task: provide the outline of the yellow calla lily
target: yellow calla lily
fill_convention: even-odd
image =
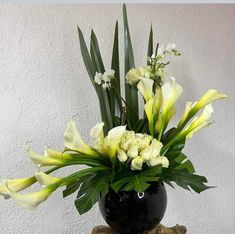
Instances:
[[[211,116],[213,112],[212,106],[213,105],[209,104],[205,106],[203,111],[200,116],[195,117],[189,125],[180,133],[178,137],[186,136],[187,139],[191,138],[193,135],[195,133],[201,129],[210,125],[211,123]]]
[[[47,200],[50,195],[59,187],[54,185],[53,185],[46,187],[39,191],[25,194],[21,194],[16,192],[11,189],[7,182],[6,184],[7,190],[11,197],[13,199],[21,206],[26,208],[30,210],[33,210],[39,206],[43,201]]]
[[[147,103],[144,105],[144,109],[149,123],[149,128],[151,135],[154,135],[154,121],[153,123],[154,119],[153,111],[154,105],[154,98],[150,98],[152,99],[149,99]]]
[[[170,77],[170,81],[165,84],[161,87],[162,91],[162,112],[163,116],[166,116],[169,111],[170,110],[181,95],[183,91],[183,89],[180,85],[175,82],[175,78],[174,77]]]
[[[119,145],[121,138],[126,130],[126,126],[119,126],[110,130],[104,140],[105,147],[107,148],[107,152],[108,154],[111,158],[115,156],[117,151],[119,147]]]
[[[10,179],[3,179],[0,183],[0,195],[1,195],[6,199],[10,198],[10,195],[6,185],[6,181],[7,182],[9,187],[10,187],[12,191],[17,192],[21,191],[29,187],[36,182],[36,178],[34,177],[31,177],[29,178]]]
[[[162,111],[156,123],[156,129],[158,130],[159,134],[158,139],[160,140],[164,130],[165,130],[170,120],[174,115],[176,111],[175,107],[174,106],[175,103],[181,95],[183,91],[182,87],[178,84],[175,82],[175,78],[174,77],[170,77],[170,81],[165,84],[161,87],[162,93]]]
[[[194,108],[197,110],[201,109],[202,108],[213,101],[225,98],[228,96],[224,94],[219,92],[218,91],[213,89],[209,89],[199,100],[196,104]]]
[[[152,97],[153,99],[153,87],[154,81],[151,79],[141,77],[138,83],[137,87],[141,94],[144,98],[147,103]]]
[[[34,164],[41,166],[54,166],[61,165],[67,162],[67,160],[61,157],[48,157],[47,153],[46,155],[47,150],[45,153],[45,156],[40,154],[36,152],[31,150],[27,144],[25,147],[25,149],[29,157]]]
[[[102,154],[106,154],[106,150],[104,146],[104,132],[103,130],[104,124],[105,123],[101,122],[97,124],[91,129],[90,134],[93,139],[93,148],[98,151],[98,152]]]
[[[35,172],[35,176],[38,182],[42,185],[46,186],[54,184],[62,181],[64,179],[62,178],[54,177],[47,174],[43,172]]]
[[[77,128],[76,129],[76,124],[74,120],[70,120],[68,123],[67,127],[64,134],[64,141],[65,149],[68,150],[74,151],[90,155],[97,155],[97,153],[88,145],[83,141]]]

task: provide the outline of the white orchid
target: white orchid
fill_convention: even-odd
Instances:
[[[111,69],[106,71],[103,74],[101,73],[96,72],[94,79],[95,83],[99,85],[101,85],[101,83],[104,90],[106,89],[110,89],[111,87],[111,81],[114,77],[115,71]]]

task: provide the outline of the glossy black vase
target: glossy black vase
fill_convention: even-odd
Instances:
[[[115,193],[111,188],[109,193],[99,201],[99,205],[100,211],[103,217],[108,224],[111,228],[117,231],[121,234],[142,234],[158,225],[162,219],[165,213],[167,202],[167,196],[165,187],[163,183],[159,182],[155,182],[143,193],[137,193],[136,191],[124,192]]]

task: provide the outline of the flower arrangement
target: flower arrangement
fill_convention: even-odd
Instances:
[[[175,44],[169,44],[165,47],[158,44],[154,51],[153,40],[153,31],[151,27],[149,36],[147,58],[147,64],[140,67],[135,67],[134,58],[125,5],[123,6],[125,58],[125,97],[122,96],[121,87],[121,77],[119,65],[119,42],[118,21],[115,27],[111,68],[105,69],[96,36],[93,30],[91,32],[90,51],[88,51],[82,32],[79,27],[78,30],[81,52],[87,71],[98,98],[100,107],[102,121],[93,127],[90,132],[93,142],[92,146],[87,144],[81,138],[74,119],[70,120],[64,134],[64,149],[60,151],[46,147],[43,155],[31,150],[27,143],[25,149],[30,159],[35,164],[37,169],[34,176],[28,178],[12,179],[3,179],[0,185],[0,194],[6,198],[12,198],[22,206],[30,209],[34,209],[60,187],[64,187],[63,196],[66,197],[77,191],[76,207],[80,214],[87,212],[97,201],[107,193],[110,187],[115,191],[132,191],[143,192],[149,187],[151,182],[161,181],[173,187],[173,182],[185,189],[199,193],[209,188],[206,177],[195,174],[194,165],[182,151],[187,140],[192,137],[195,133],[211,124],[212,102],[227,96],[213,89],[208,90],[198,101],[186,103],[185,109],[177,126],[169,129],[168,125],[176,111],[175,104],[184,90],[167,71],[171,56],[180,56],[181,54],[176,48]],[[75,165],[85,165],[88,167],[61,178],[50,175],[56,170]],[[27,193],[20,192],[37,182],[42,185],[42,189],[37,192]],[[144,113],[140,116],[138,94],[143,99]]]

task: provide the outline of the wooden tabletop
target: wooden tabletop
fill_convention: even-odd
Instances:
[[[173,227],[165,227],[164,225],[160,224],[152,230],[145,234],[186,234],[187,231],[185,226],[178,225],[178,224]],[[94,227],[91,234],[122,234],[113,230],[109,227],[107,226],[102,225]]]

